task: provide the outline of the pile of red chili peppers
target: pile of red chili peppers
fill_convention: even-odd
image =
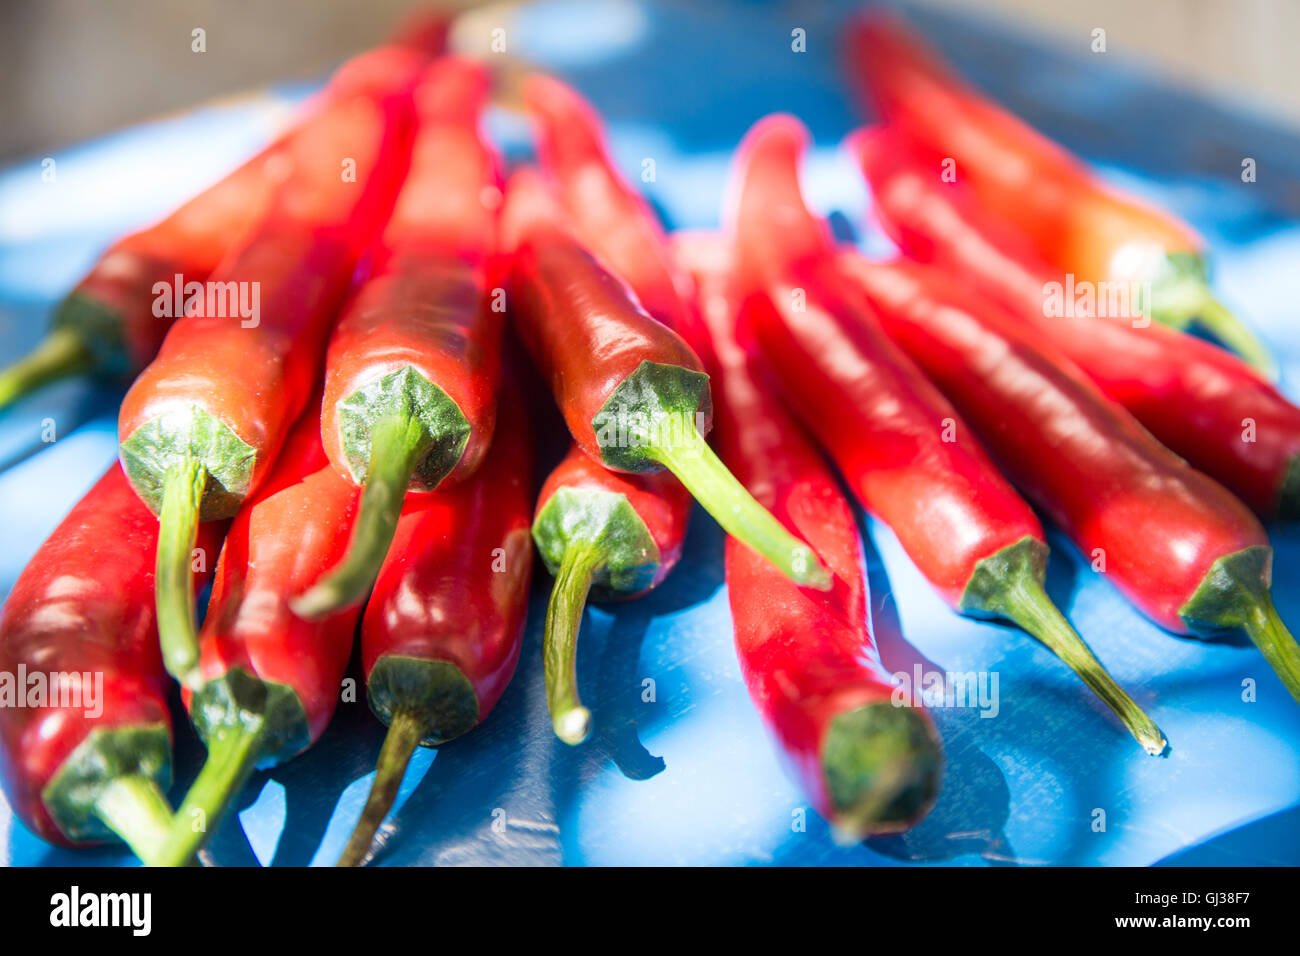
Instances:
[[[611,162],[600,117],[573,89],[538,73],[523,86],[539,160],[509,174],[481,128],[494,77],[486,66],[445,53],[446,20],[419,21],[343,67],[272,146],[161,222],[115,242],[60,306],[47,341],[0,376],[0,406],[67,374],[133,377],[119,416],[120,457],[47,540],[8,595],[0,623],[0,672],[50,674],[49,691],[29,707],[0,706],[0,779],[19,819],[48,841],[78,845],[120,838],[148,865],[189,864],[255,768],[290,759],[314,744],[330,721],[356,645],[371,709],[389,727],[369,798],[340,864],[367,861],[416,747],[437,747],[477,728],[504,694],[521,656],[535,554],[552,574],[542,653],[551,721],[560,740],[579,746],[601,719],[578,695],[577,645],[587,601],[632,600],[658,586],[680,561],[694,500],[728,532],[725,571],[740,667],[753,702],[811,803],[841,833],[854,840],[915,825],[944,786],[941,737],[922,703],[896,686],[873,636],[855,503],[888,526],[937,593],[959,613],[1012,623],[1054,652],[1153,756],[1170,745],[1143,707],[1160,704],[1148,689],[1122,690],[1044,590],[1049,547],[1035,505],[1147,616],[1177,635],[1246,635],[1300,701],[1300,651],[1270,601],[1273,552],[1261,521],[1300,515],[1300,411],[1272,385],[1267,351],[1209,291],[1201,243],[1189,227],[1102,184],[1077,160],[962,84],[895,17],[872,14],[848,30],[851,77],[883,121],[848,140],[898,257],[875,262],[837,244],[803,199],[798,168],[808,135],[789,115],[760,120],[738,149],[732,206],[721,233],[669,236],[648,203]],[[1045,306],[1047,288],[1063,280],[1146,283],[1135,320],[1083,303],[1064,319]],[[172,678],[209,756],[172,809]],[[548,392],[571,436],[547,475],[534,440]],[[155,281],[179,276],[199,291],[166,323],[152,312]],[[258,286],[260,315],[229,315],[206,289]],[[96,678],[104,681],[95,710],[78,704]],[[200,620],[194,594],[212,576],[212,595]],[[1186,334],[1196,324],[1226,347]]]

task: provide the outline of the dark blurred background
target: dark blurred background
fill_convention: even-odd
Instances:
[[[317,78],[347,55],[381,39],[407,10],[439,5],[454,9],[474,8],[479,24],[508,21],[510,3],[478,4],[466,0],[256,0],[6,0],[0,4],[0,62],[5,63],[5,91],[0,100],[0,161],[56,149],[132,122],[183,109],[214,98],[239,95],[269,83]],[[1300,59],[1295,50],[1300,31],[1300,4],[1294,0],[919,0],[919,5],[977,11],[1086,54],[1094,27],[1106,28],[1109,53],[1144,63],[1185,85],[1253,109],[1295,129],[1300,129]],[[205,29],[207,53],[191,52],[191,30]],[[631,0],[586,3],[598,17],[602,6],[625,7]],[[700,0],[657,0],[696,6]],[[795,13],[801,4],[775,1]]]

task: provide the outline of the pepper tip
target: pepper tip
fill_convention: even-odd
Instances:
[[[290,610],[297,616],[305,620],[316,620],[340,609],[339,594],[332,588],[318,583],[289,601]]]
[[[565,711],[554,718],[553,727],[557,736],[567,744],[576,746],[586,741],[590,735],[591,725],[591,711],[584,706],[578,706]]]
[[[811,549],[805,546],[799,546],[794,552],[792,564],[797,576],[796,581],[801,585],[821,591],[829,591],[833,585],[833,578],[830,572]]]
[[[1169,748],[1168,739],[1159,728],[1155,727],[1156,732],[1154,736],[1146,734],[1139,738],[1139,741],[1148,755],[1155,756],[1161,756],[1165,754]]]

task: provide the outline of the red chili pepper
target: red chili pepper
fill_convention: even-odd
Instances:
[[[173,816],[163,793],[171,783],[171,719],[167,704],[167,681],[156,639],[152,557],[158,525],[115,463],[57,527],[23,571],[5,603],[0,632],[0,778],[14,813],[41,838],[56,844],[96,843],[119,835],[145,862],[153,862],[166,837]],[[204,525],[193,564],[201,581],[220,544],[221,524]],[[43,686],[42,699],[28,699],[37,686]]]
[[[1137,420],[1109,401],[1058,353],[1017,330],[1014,318],[985,305],[936,270],[914,262],[872,263],[847,253],[840,265],[877,310],[888,332],[963,411],[1028,496],[1067,532],[1084,553],[1104,562],[1104,572],[1129,599],[1160,625],[1175,632],[1202,636],[1227,631],[1243,632],[1257,644],[1290,692],[1300,701],[1300,648],[1281,622],[1270,597],[1272,550],[1262,527],[1240,500],[1155,440]]]
[[[592,459],[575,444],[545,482],[534,524],[534,537],[554,579],[544,638],[548,702],[555,733],[568,744],[582,743],[590,733],[590,712],[582,704],[576,688],[576,646],[587,596],[600,600],[630,599],[657,586],[678,562],[689,524],[692,500],[690,492],[668,471],[630,475],[612,472]],[[676,263],[663,230],[650,206],[624,179],[610,162],[599,115],[574,90],[549,77],[537,73],[529,77],[523,91],[537,128],[539,158],[544,169],[553,177],[577,238],[607,268],[625,281],[647,313],[684,337],[698,356],[708,337],[700,332],[690,303],[689,280]]]
[[[204,282],[224,259],[239,247],[266,210],[277,183],[287,174],[284,155],[301,125],[332,100],[355,93],[378,74],[402,68],[402,58],[440,54],[445,42],[447,18],[441,15],[413,18],[386,47],[360,56],[342,67],[327,87],[302,110],[303,119],[252,159],[157,223],[115,241],[54,312],[50,335],[30,354],[0,371],[0,409],[48,382],[85,372],[116,380],[129,381],[154,358],[176,316],[155,314],[154,305],[180,274],[187,281]]]
[[[359,609],[349,609],[319,621],[307,621],[291,613],[289,599],[338,559],[346,542],[336,531],[353,520],[360,492],[331,466],[321,446],[315,405],[299,419],[267,480],[233,520],[218,562],[211,598],[199,638],[201,683],[196,691],[183,687],[182,695],[195,727],[208,748],[208,758],[178,810],[171,837],[157,863],[183,866],[215,828],[229,803],[255,766],[273,766],[303,751],[319,738],[333,713],[349,658]]]
[[[1237,494],[1262,517],[1300,518],[1300,410],[1239,359],[1201,340],[1158,326],[1106,320],[1085,302],[1071,298],[1064,303],[1074,314],[1068,317],[1049,307],[1049,294],[1064,293],[1061,282],[1018,233],[982,216],[960,184],[942,184],[902,138],[879,129],[853,136],[851,146],[872,186],[876,216],[906,255],[964,279],[1005,308],[1080,368],[1108,398],[1122,405],[1167,446]]]
[[[897,689],[880,659],[866,616],[867,589],[855,516],[820,454],[763,380],[736,327],[737,301],[730,284],[730,250],[715,237],[689,237],[676,242],[679,259],[690,269],[699,290],[698,310],[713,339],[713,375],[719,389],[719,443],[724,459],[760,502],[814,548],[835,577],[832,589],[824,594],[798,588],[733,538],[726,542],[726,575],[737,651],[750,695],[817,811],[854,839],[907,828],[927,812],[938,791],[942,765],[941,744],[930,717]]]
[[[275,183],[273,159],[285,145],[278,141],[158,223],[116,241],[53,312],[51,332],[32,352],[0,371],[0,409],[48,383],[85,372],[115,380],[128,379],[152,360],[172,322],[153,313],[158,287],[170,287],[176,274],[202,282],[249,231],[265,209]]]
[[[589,594],[596,600],[618,600],[639,596],[658,586],[680,559],[693,502],[689,492],[669,471],[624,475],[607,469],[575,444],[547,478],[539,496],[531,533],[543,560],[555,579],[548,606],[544,640],[544,656],[548,706],[556,736],[574,746],[586,740],[590,732],[590,711],[582,704],[577,690],[576,647],[584,608]]]
[[[1270,377],[1276,377],[1275,365],[1260,340],[1215,297],[1208,286],[1204,241],[1185,223],[1098,180],[1078,159],[963,83],[895,15],[873,12],[854,21],[847,34],[852,80],[864,98],[872,100],[882,116],[928,150],[937,168],[945,160],[955,161],[954,175],[969,184],[988,213],[1015,225],[1054,268],[1089,283],[1149,283],[1149,300],[1142,309],[1158,322],[1180,329],[1198,323]]]
[[[793,410],[835,460],[864,507],[893,529],[904,549],[935,588],[959,612],[979,617],[1008,619],[1035,636],[1072,668],[1112,709],[1149,753],[1161,753],[1167,743],[1158,728],[1111,678],[1047,596],[1044,586],[1048,549],[1039,519],[997,470],[954,408],[885,334],[859,295],[838,272],[827,227],[806,210],[798,184],[798,162],[808,136],[793,117],[774,116],[760,122],[747,136],[740,149],[736,222],[744,316]]]
[[[525,81],[524,96],[536,127],[538,156],[542,168],[555,181],[578,241],[607,268],[630,284],[645,310],[670,328],[682,333],[691,321],[689,281],[672,258],[664,231],[647,201],[627,183],[610,161],[599,114],[574,90],[554,78],[534,73]]]
[[[416,90],[418,129],[409,173],[377,249],[374,270],[344,310],[332,334],[327,356],[322,434],[335,468],[366,488],[350,546],[341,563],[295,602],[295,611],[310,618],[365,599],[392,539],[406,492],[426,492],[461,480],[476,470],[490,443],[495,419],[495,395],[499,381],[504,304],[494,300],[490,272],[501,193],[495,155],[476,130],[489,82],[484,67],[465,59],[443,59],[426,72]]]
[[[603,269],[567,231],[562,213],[537,173],[524,169],[513,175],[507,189],[503,228],[506,248],[513,249],[510,298],[512,318],[564,415],[573,438],[583,451],[610,469],[636,474],[669,469],[728,532],[742,539],[799,583],[828,587],[829,578],[810,550],[754,501],[703,440],[712,424],[712,407],[707,378],[696,355],[680,337],[642,310],[620,280]]]
[[[480,724],[499,700],[515,670],[520,652],[527,609],[532,560],[529,532],[533,484],[532,432],[520,397],[509,392],[502,396],[501,420],[482,466],[472,479],[449,490],[410,499],[403,510],[392,545],[381,570],[362,624],[361,649],[371,709],[389,726],[368,800],[338,865],[358,865],[366,858],[377,830],[390,809],[415,746],[440,746]]]
[[[395,193],[405,157],[411,71],[396,71],[370,95],[358,95],[327,106],[294,139],[290,158],[294,172],[274,195],[270,210],[248,244],[206,284],[213,300],[224,289],[225,301],[199,302],[172,327],[157,358],[134,383],[121,406],[118,431],[123,467],[138,493],[160,518],[157,570],[158,622],[165,663],[172,674],[193,687],[196,657],[193,597],[184,570],[198,522],[230,516],[259,485],[273,464],[287,431],[307,404],[321,368],[326,333],[350,281],[360,247],[375,236]],[[204,314],[229,311],[230,294],[242,300],[239,315]]]

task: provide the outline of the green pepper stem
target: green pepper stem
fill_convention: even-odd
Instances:
[[[68,328],[52,330],[29,354],[0,370],[0,410],[45,384],[89,370],[94,366],[93,355],[79,336]]]
[[[544,636],[544,669],[548,707],[556,735],[567,744],[576,745],[586,740],[590,733],[591,713],[581,702],[577,689],[576,656],[578,639],[584,607],[596,572],[606,561],[605,551],[598,542],[571,540],[567,545],[556,575],[548,605]]]
[[[1264,591],[1252,605],[1244,620],[1242,627],[1250,638],[1257,646],[1289,692],[1300,702],[1300,647],[1281,620],[1268,592]]]
[[[432,439],[425,424],[406,410],[381,418],[373,427],[367,475],[347,552],[341,561],[319,581],[291,602],[292,611],[301,617],[309,619],[322,617],[365,600],[378,574],[393,539],[407,489],[416,466],[429,451]]]
[[[812,549],[793,535],[751,495],[726,467],[695,428],[682,428],[680,439],[656,444],[647,448],[648,455],[669,469],[715,519],[724,530],[766,558],[796,584],[829,591],[832,581],[831,576]]]
[[[1164,296],[1157,295],[1152,312],[1154,318],[1161,323],[1182,330],[1193,325],[1199,326],[1213,335],[1218,342],[1238,355],[1271,382],[1278,379],[1278,367],[1269,350],[1250,328],[1216,297],[1202,277],[1184,279]]]
[[[1276,381],[1279,373],[1276,362],[1268,349],[1253,331],[1212,294],[1207,286],[1195,316],[1196,323],[1202,326],[1223,344],[1233,351],[1270,381]]]
[[[369,855],[375,836],[395,801],[411,757],[425,732],[427,721],[415,711],[399,710],[394,712],[380,752],[372,785],[360,818],[336,866],[360,866]]]
[[[213,730],[208,741],[208,757],[198,776],[185,796],[173,819],[165,846],[146,863],[159,866],[186,866],[219,824],[230,803],[250,776],[261,753],[267,725],[263,716],[246,715],[242,720]]]
[[[1048,596],[1041,583],[1033,575],[1023,574],[1017,576],[1007,589],[998,612],[1040,641],[1069,667],[1108,705],[1148,754],[1161,755],[1168,745],[1165,735],[1153,721],[1112,678]]]
[[[142,774],[130,774],[114,778],[105,785],[94,801],[92,812],[128,845],[138,858],[147,863],[157,859],[166,843],[173,823],[172,811],[161,789],[155,781]]]
[[[169,468],[163,477],[156,562],[156,592],[157,624],[164,665],[169,673],[189,689],[196,689],[200,682],[198,670],[199,656],[192,561],[197,535],[201,503],[208,475],[206,467],[188,456],[182,463]]]

